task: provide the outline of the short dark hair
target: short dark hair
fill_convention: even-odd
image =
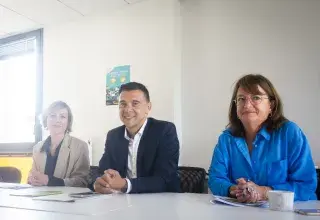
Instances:
[[[119,92],[119,94],[124,91],[128,91],[139,90],[143,92],[145,97],[148,102],[150,102],[150,98],[148,89],[143,84],[136,82],[131,82],[121,85]]]
[[[269,99],[272,103],[272,112],[270,116],[264,123],[266,125],[269,132],[276,129],[280,128],[283,123],[288,120],[284,117],[283,110],[283,105],[279,95],[272,83],[265,77],[259,74],[249,74],[242,77],[236,82],[230,104],[229,111],[229,124],[226,126],[231,129],[232,134],[235,136],[239,136],[244,137],[244,128],[240,120],[237,115],[237,107],[235,101],[238,89],[241,87],[246,91],[252,94],[261,95],[258,89],[259,85],[267,94]]]

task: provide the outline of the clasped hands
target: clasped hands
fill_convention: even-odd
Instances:
[[[34,170],[31,170],[28,177],[28,183],[33,186],[47,186],[49,181],[49,179],[48,175],[42,173]]]
[[[114,192],[121,191],[126,185],[127,184],[126,179],[121,177],[118,171],[110,169],[109,169],[105,171],[103,176],[97,178],[94,184],[94,188],[96,192],[104,194],[109,194]]]
[[[255,203],[259,201],[267,200],[267,192],[272,189],[269,187],[264,186],[260,186],[251,181],[247,181],[243,178],[237,179],[238,184],[230,187],[229,190],[230,196],[236,198],[239,202],[246,203]]]

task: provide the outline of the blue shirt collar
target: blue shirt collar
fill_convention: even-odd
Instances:
[[[260,135],[266,139],[266,140],[270,140],[270,134],[268,130],[267,131],[267,126],[265,125],[264,124],[257,134],[258,135]]]
[[[258,132],[257,135],[259,135],[263,137],[267,140],[270,140],[271,134],[270,136],[270,132],[267,130],[267,126],[265,125],[264,124]],[[230,128],[227,128],[227,129],[223,131],[223,133],[227,133],[233,136]],[[242,138],[244,137],[237,137],[241,139]]]

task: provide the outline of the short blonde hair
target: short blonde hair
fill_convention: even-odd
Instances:
[[[65,102],[61,101],[56,101],[49,105],[49,106],[44,112],[42,116],[42,121],[44,129],[45,128],[47,128],[47,119],[50,114],[55,110],[60,109],[66,109],[68,113],[68,125],[66,131],[67,132],[71,132],[72,130],[73,119],[73,115],[70,108]]]

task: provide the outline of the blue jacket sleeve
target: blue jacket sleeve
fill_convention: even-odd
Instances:
[[[317,186],[317,177],[314,163],[312,159],[310,147],[308,142],[305,136],[301,130],[298,126],[294,125],[289,127],[287,132],[289,137],[291,137],[291,140],[288,146],[288,175],[287,182],[285,183],[273,185],[271,187],[276,190],[282,190],[291,191],[295,192],[295,200],[303,201],[316,199],[315,191]]]
[[[215,148],[214,151],[211,163],[209,170],[209,179],[208,184],[211,191],[214,195],[224,196],[228,196],[229,190],[229,188],[233,185],[234,185],[230,180],[228,176],[229,176],[229,159],[227,150],[226,146],[226,142],[220,135],[218,143]]]

